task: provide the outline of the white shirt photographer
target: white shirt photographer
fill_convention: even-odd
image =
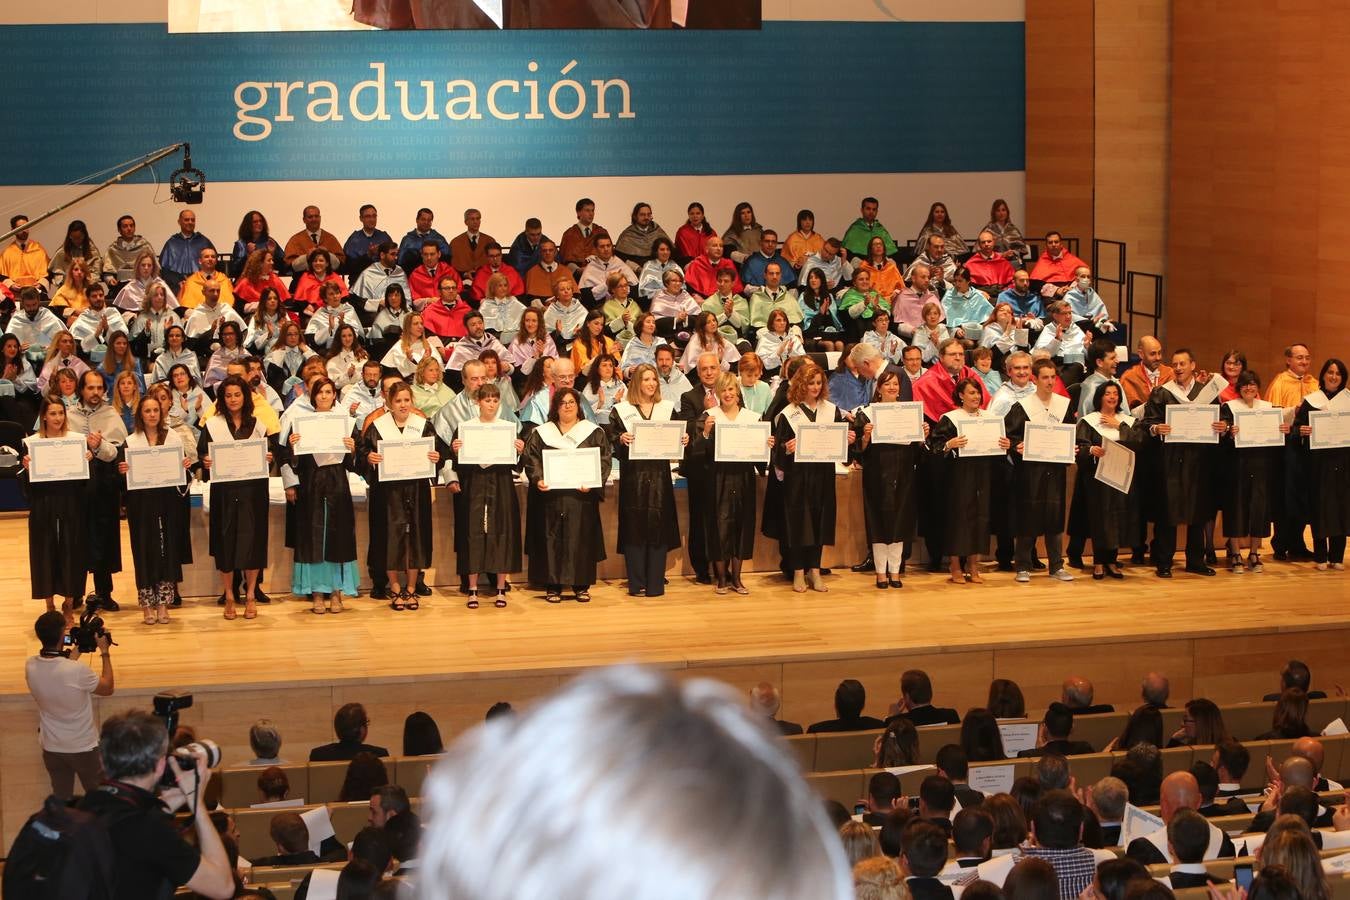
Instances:
[[[102,676],[97,675],[86,665],[80,662],[78,649],[74,649],[69,658],[61,656],[59,643],[44,647],[42,653],[26,660],[25,673],[27,685],[39,709],[40,743],[54,793],[65,798],[73,796],[74,782],[77,775],[86,791],[93,789],[101,778],[101,763],[98,757],[99,733],[94,717],[92,699],[93,695],[110,696],[113,692],[113,673],[106,638],[99,639],[98,644],[102,659]]]

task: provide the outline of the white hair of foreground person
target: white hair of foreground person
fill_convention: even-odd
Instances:
[[[725,686],[707,679],[677,683],[652,670],[623,666],[583,675],[521,716],[496,718],[462,737],[424,783],[422,812],[428,821],[419,856],[416,897],[425,900],[852,900],[853,886],[842,843],[783,742]]]

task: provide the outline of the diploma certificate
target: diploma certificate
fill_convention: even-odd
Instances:
[[[126,482],[128,491],[153,489],[164,487],[182,487],[185,483],[184,452],[180,441],[174,440],[166,445],[151,447],[126,447],[125,456],[128,467]]]
[[[1212,430],[1213,423],[1219,421],[1219,407],[1212,404],[1168,404],[1165,408],[1165,422],[1173,431],[1165,436],[1165,443],[1217,444],[1220,436]]]
[[[345,455],[348,451],[343,441],[351,434],[351,419],[343,412],[330,412],[296,417],[292,428],[301,438],[295,446],[295,454],[326,454]]]
[[[378,468],[378,477],[381,482],[403,481],[435,478],[437,464],[428,458],[428,454],[435,450],[435,439],[430,437],[420,437],[399,441],[382,440],[378,448],[381,458]]]
[[[684,422],[676,420],[666,421],[652,421],[636,420],[631,423],[631,429],[634,439],[628,450],[629,460],[654,460],[665,461],[678,460],[683,457],[683,438],[686,432]]]
[[[514,465],[519,458],[515,447],[516,433],[516,423],[498,420],[490,422],[468,420],[459,425],[458,436],[462,444],[457,456],[460,465]]]
[[[1334,449],[1350,446],[1350,411],[1321,410],[1309,412],[1309,422],[1311,429],[1309,448],[1313,450]]]
[[[81,434],[60,438],[30,440],[27,444],[27,451],[30,457],[29,480],[33,483],[74,480],[87,480],[89,476],[88,460],[86,456],[88,449],[86,437]]]
[[[924,441],[923,428],[923,404],[919,402],[898,402],[896,403],[875,403],[870,406],[867,414],[873,425],[871,442],[885,444],[905,444],[918,443]]]
[[[1030,462],[1069,464],[1073,462],[1076,445],[1076,426],[1064,424],[1041,424],[1028,422],[1025,427],[1023,442],[1023,460]]]
[[[1279,431],[1284,419],[1283,409],[1277,408],[1253,410],[1238,410],[1234,412],[1234,426],[1239,430],[1234,440],[1238,449],[1283,446],[1285,436]]]
[[[267,442],[264,438],[235,441],[213,442],[208,445],[208,451],[211,458],[210,481],[224,483],[268,479]]]
[[[846,463],[848,459],[848,423],[813,423],[807,422],[798,425],[796,449],[794,455],[795,461],[801,463]]]
[[[600,449],[596,447],[568,450],[546,448],[542,450],[543,472],[543,480],[550,490],[578,489],[583,487],[593,489],[602,487]]]
[[[731,422],[720,421],[714,427],[714,453],[716,462],[733,462],[768,463],[770,455],[768,443],[772,433],[770,423],[761,421]]]
[[[1097,460],[1094,479],[1122,493],[1128,494],[1132,484],[1136,462],[1136,456],[1134,451],[1117,442],[1108,439],[1103,441],[1104,456]]]
[[[999,439],[1006,437],[1003,418],[991,416],[971,419],[963,419],[956,421],[958,436],[968,438],[968,445],[958,449],[958,457],[1002,456],[1007,452],[999,446]]]

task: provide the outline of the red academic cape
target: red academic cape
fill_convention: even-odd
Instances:
[[[450,264],[442,260],[438,265],[435,273],[429,273],[425,265],[420,264],[408,274],[408,282],[411,295],[411,299],[439,298],[438,284],[444,276],[452,276],[459,285],[461,296],[463,292],[463,283],[459,275]]]
[[[957,404],[952,400],[957,380],[940,363],[932,366],[913,384],[914,399],[923,403],[925,416],[930,422],[936,422],[946,413],[957,408]],[[987,408],[990,401],[990,396],[979,373],[969,366],[963,366],[959,375],[960,379],[971,378],[978,384],[982,392],[981,408]]]
[[[471,308],[468,303],[461,298],[453,307],[447,307],[439,301],[429,303],[422,312],[423,324],[426,331],[443,339],[450,338],[457,339],[466,336],[467,332],[464,321]]]
[[[1041,254],[1030,274],[1031,280],[1060,284],[1066,284],[1074,281],[1074,272],[1078,268],[1087,264],[1065,248],[1057,260],[1051,259],[1048,254]]]
[[[493,274],[503,274],[508,279],[508,288],[511,295],[518,298],[524,295],[525,287],[521,276],[515,269],[503,263],[496,273],[487,265],[480,266],[474,273],[472,285],[472,294],[475,299],[481,301],[487,297],[487,282]]]
[[[1001,290],[1013,282],[1015,273],[1012,265],[1007,259],[996,253],[992,259],[987,260],[977,253],[967,259],[964,264],[971,276],[971,283],[978,287],[997,287]]]
[[[724,269],[732,273],[734,279],[732,288],[735,293],[742,293],[743,287],[736,265],[729,257],[722,257],[714,267],[706,253],[691,260],[685,270],[686,285],[691,292],[703,298],[711,296],[718,288],[716,276],[717,272]]]

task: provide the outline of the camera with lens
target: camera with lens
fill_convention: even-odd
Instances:
[[[97,639],[107,635],[111,644],[111,632],[105,628],[103,619],[99,614],[99,602],[95,599],[90,599],[86,604],[77,625],[72,626],[68,632],[68,643],[78,648],[80,653],[93,653],[97,648]],[[68,648],[65,655],[69,654]]]
[[[171,748],[168,755],[176,759],[183,770],[195,768],[197,758],[205,759],[208,769],[218,766],[221,760],[221,750],[217,743],[208,739],[202,739],[177,748]],[[193,706],[193,695],[185,692],[161,692],[153,697],[153,713],[163,720],[171,740],[178,727],[179,711]],[[166,768],[160,783],[161,787],[174,787],[177,782],[171,766]]]

